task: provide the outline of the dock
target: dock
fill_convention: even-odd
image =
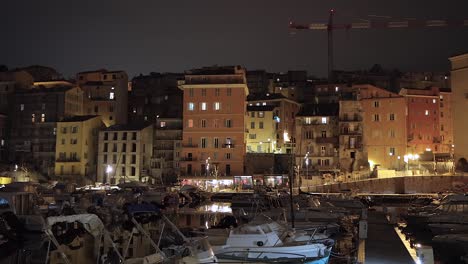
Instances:
[[[389,223],[384,213],[375,211],[368,211],[368,236],[365,245],[365,264],[414,264],[414,261],[407,249],[396,232],[393,225]]]

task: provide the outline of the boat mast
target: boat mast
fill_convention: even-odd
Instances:
[[[294,161],[295,157],[294,152],[294,145],[292,145],[291,152],[291,162],[290,160],[291,165],[289,171],[289,180],[290,198],[289,196],[290,202],[290,208],[291,226],[293,228],[295,228],[295,215],[294,210],[293,195],[293,191],[294,171]]]

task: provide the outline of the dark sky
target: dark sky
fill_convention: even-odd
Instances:
[[[327,66],[326,31],[311,31],[290,35],[287,26],[290,20],[307,23],[327,21],[329,8],[335,8],[338,22],[357,22],[359,18],[366,19],[370,15],[384,15],[399,18],[434,19],[468,19],[468,0],[343,0],[339,1],[311,0],[296,1],[278,0],[240,0],[236,1],[214,0],[91,0],[87,1],[67,0],[2,0],[0,11],[1,34],[0,49],[0,64],[5,64],[10,68],[38,64],[54,67],[66,76],[72,76],[79,71],[106,68],[111,70],[124,69],[132,76],[139,73],[181,71],[196,67],[211,65],[242,65],[249,69],[265,69],[269,71],[286,71],[290,69],[307,69],[311,75],[326,76]],[[468,27],[462,28],[423,29],[383,29],[343,31],[336,33],[335,58],[336,69],[366,69],[378,62],[384,67],[423,71],[444,71],[449,69],[448,56],[468,51]]]

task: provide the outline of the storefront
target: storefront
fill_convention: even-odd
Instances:
[[[265,175],[264,178],[264,184],[266,187],[277,188],[282,185],[286,184],[287,180],[287,176],[281,175]]]
[[[253,177],[251,176],[234,176],[234,185],[235,189],[244,190],[249,189],[253,189]]]
[[[186,178],[181,181],[181,185],[191,185],[196,186],[203,190],[208,191],[218,191],[222,190],[231,189],[233,188],[233,181],[231,178],[227,179],[223,178],[224,179],[217,179],[195,178]]]

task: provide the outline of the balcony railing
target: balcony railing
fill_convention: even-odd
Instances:
[[[80,162],[80,159],[78,158],[59,158],[55,161],[58,162]]]

